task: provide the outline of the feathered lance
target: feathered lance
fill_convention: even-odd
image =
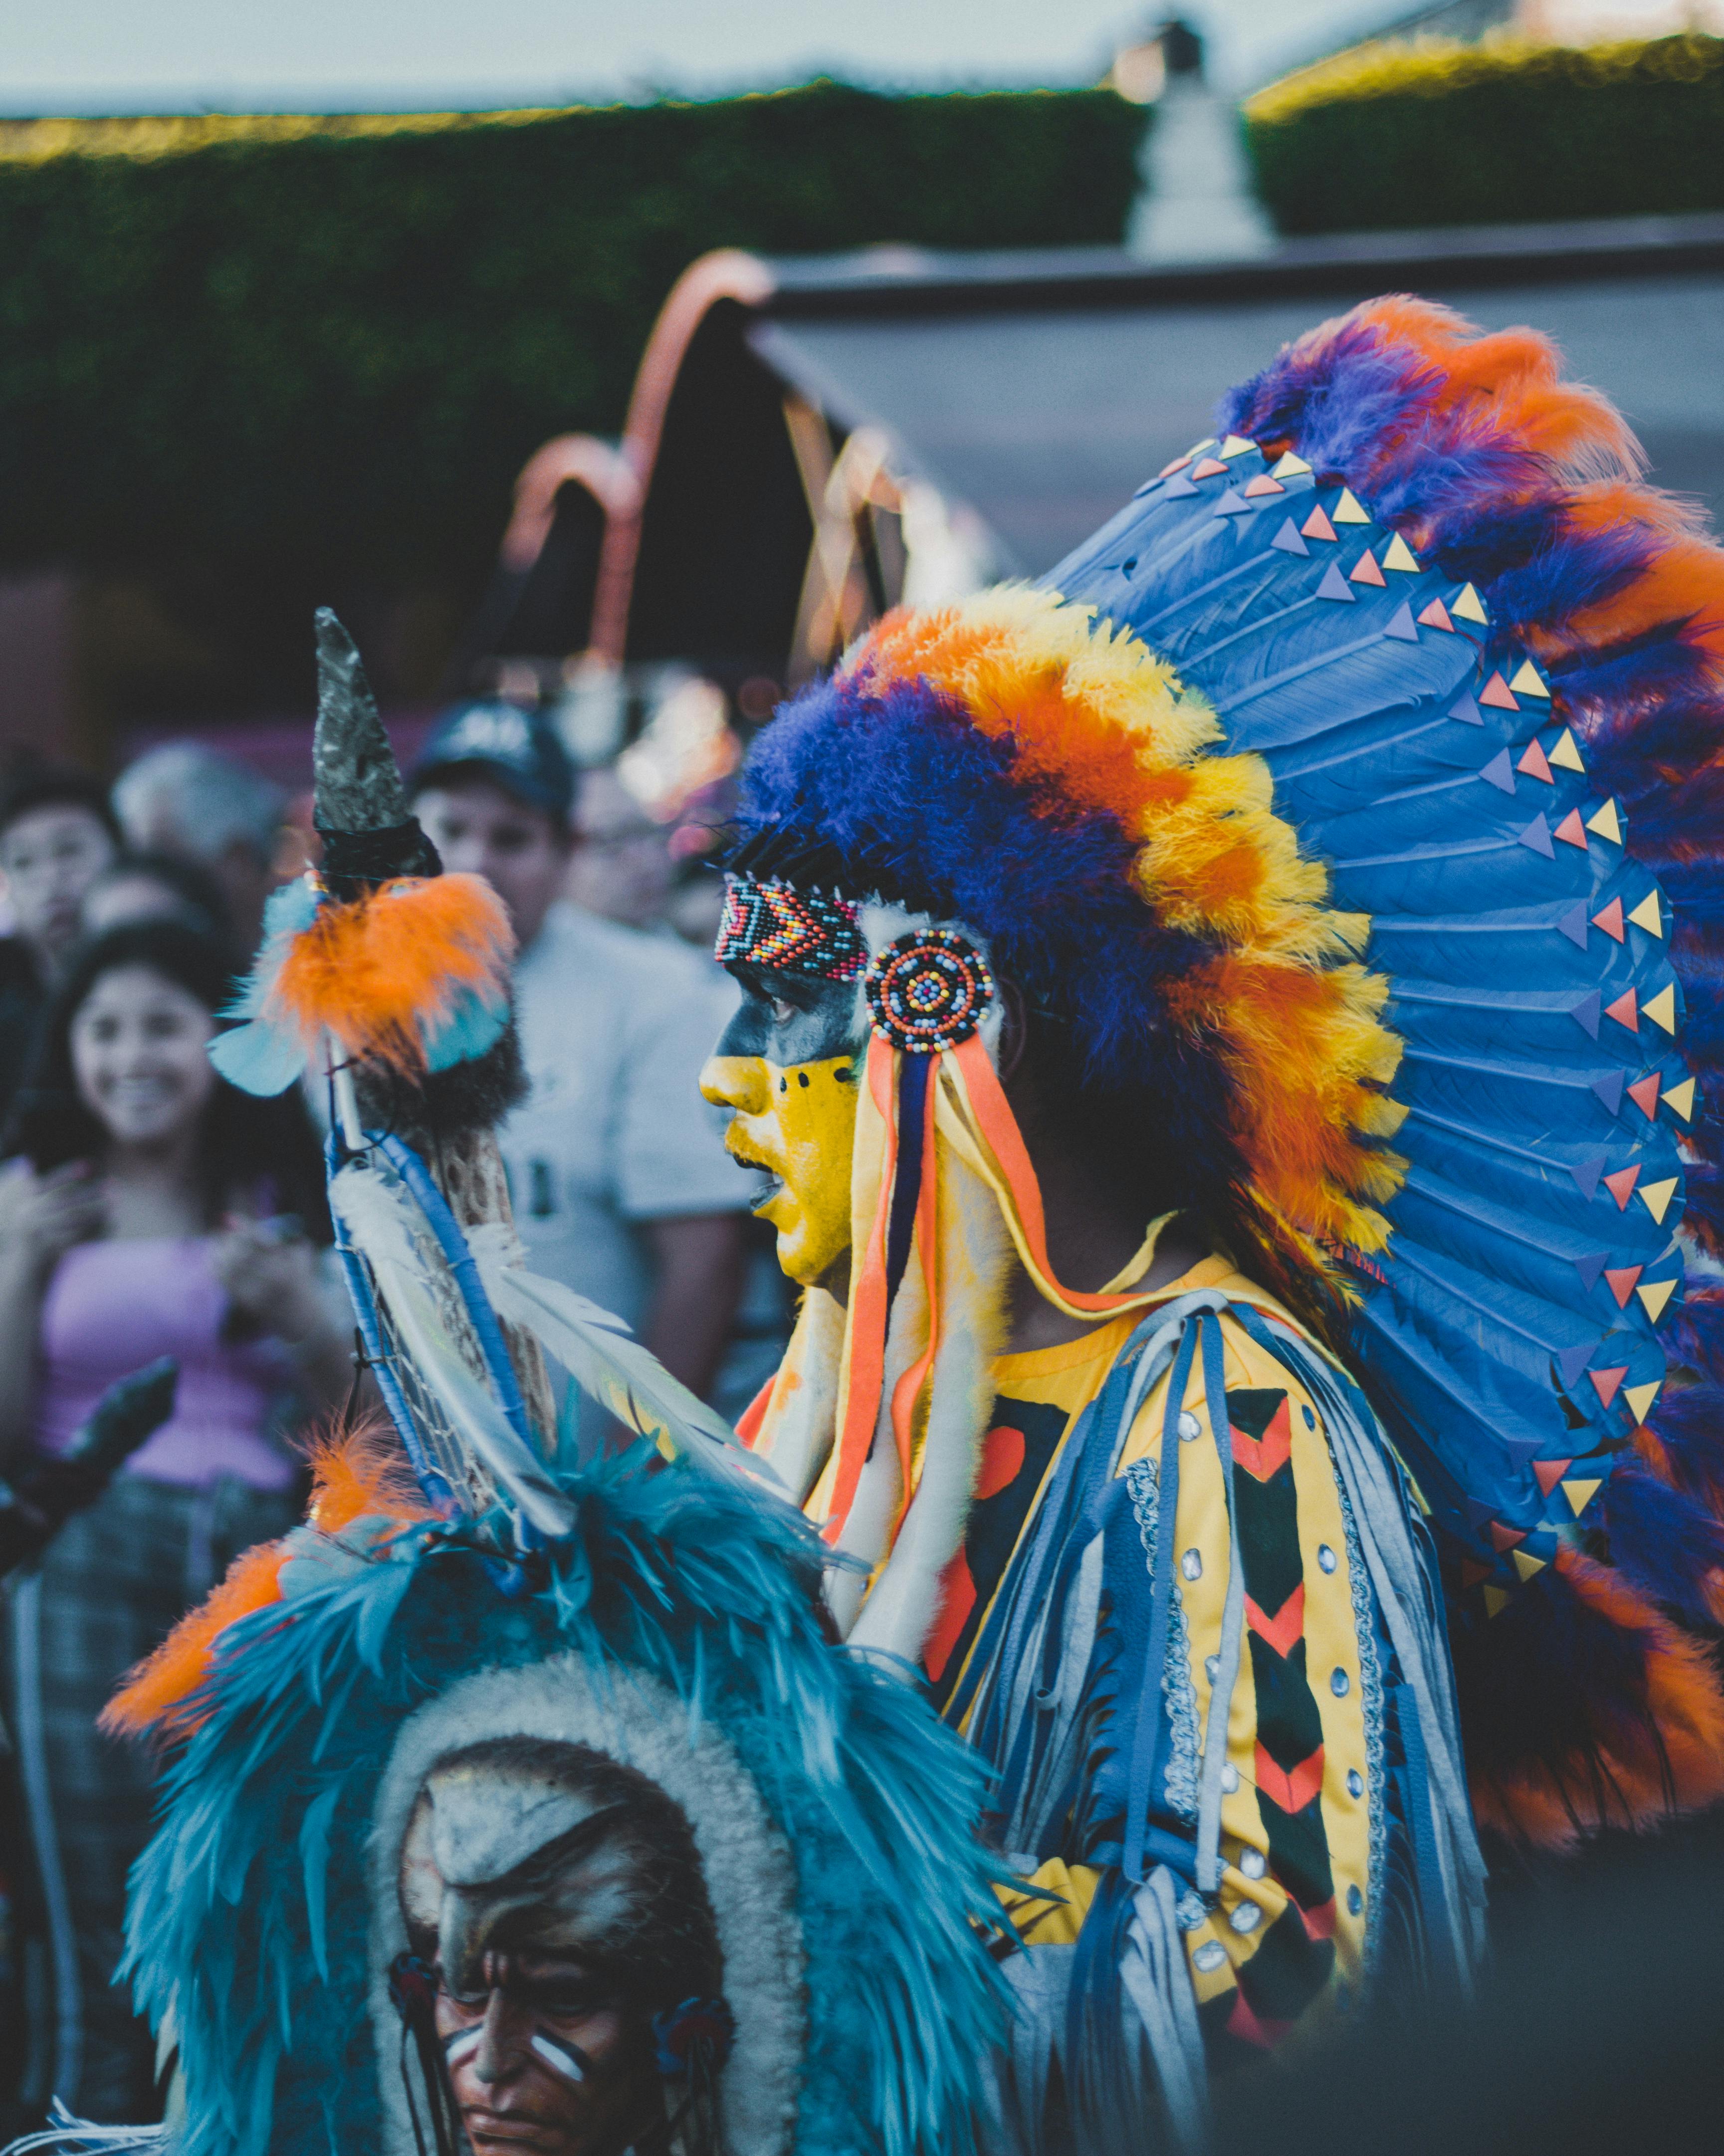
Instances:
[[[319,697],[314,747],[315,824],[324,850],[321,878],[338,923],[351,908],[387,917],[388,887],[403,879],[437,879],[444,873],[438,853],[413,813],[356,645],[331,609],[321,608],[316,618]],[[512,1013],[506,1013],[494,1040],[479,1053],[438,1067],[437,1055],[403,1056],[380,1038],[377,1053],[334,1056],[350,1069],[360,1117],[366,1128],[391,1131],[404,1138],[423,1159],[462,1228],[512,1227],[512,1207],[495,1128],[500,1118],[524,1095],[526,1086]],[[538,1341],[506,1317],[499,1319],[532,1424],[547,1441],[557,1426],[554,1401]],[[357,1003],[370,985],[365,957],[387,970],[390,951],[374,933],[362,957],[355,937],[335,937],[331,959],[355,958],[344,991]],[[426,981],[433,1008],[418,997],[419,1031],[429,1034],[445,1016],[448,982]],[[414,983],[403,965],[402,979],[376,983],[386,998],[391,985],[412,992]],[[423,926],[417,917],[402,926],[410,937]],[[450,918],[447,924],[459,943],[463,923]]]
[[[480,877],[446,873],[411,810],[351,639],[327,609],[316,623],[320,696],[313,759],[322,869],[275,894],[266,911],[264,945],[231,1014],[244,1020],[212,1044],[212,1060],[230,1081],[259,1095],[278,1093],[310,1074],[327,1075],[332,1116],[331,1200],[362,1331],[395,1427],[433,1501],[459,1512],[484,1513],[500,1496],[532,1533],[567,1532],[567,1508],[530,1443],[547,1452],[557,1418],[542,1354],[547,1350],[609,1414],[675,1455],[761,1486],[774,1478],[739,1448],[728,1424],[670,1375],[614,1316],[525,1265],[494,1127],[525,1090],[509,993],[514,940],[501,901]]]

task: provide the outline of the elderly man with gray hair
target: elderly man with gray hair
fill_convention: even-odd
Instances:
[[[112,788],[112,801],[129,845],[136,851],[172,855],[196,862],[215,876],[226,897],[236,936],[245,952],[254,949],[260,937],[263,904],[277,880],[274,864],[287,798],[280,788],[243,763],[200,742],[184,741],[162,744],[136,758]]]

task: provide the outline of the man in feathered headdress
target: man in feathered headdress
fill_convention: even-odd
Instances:
[[[1224,434],[1174,462],[1047,581],[884,622],[768,728],[752,756],[720,951],[747,996],[705,1079],[738,1158],[777,1178],[761,1206],[805,1300],[787,1363],[743,1424],[835,1553],[829,1599],[847,1638],[911,1670],[996,1771],[998,1837],[1026,1885],[1017,2087],[1033,2128],[1062,2119],[1105,2147],[1143,2084],[1192,2126],[1205,2065],[1261,2049],[1396,1959],[1465,1969],[1478,1943],[1482,1878],[1463,1776],[1434,1548],[1456,1624],[1475,1792],[1490,1825],[1544,1838],[1719,1793],[1724,1700],[1665,1608],[1703,1618],[1719,1604],[1716,1427],[1675,1399],[1652,1425],[1680,1291],[1684,1149],[1711,1143],[1677,1035],[1703,914],[1678,934],[1651,870],[1711,854],[1699,811],[1655,788],[1716,755],[1724,559],[1646,489],[1623,424],[1528,332],[1481,339],[1438,308],[1386,300],[1316,331],[1224,403]]]

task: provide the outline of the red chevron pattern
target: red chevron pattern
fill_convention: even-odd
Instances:
[[[1288,1771],[1279,1766],[1260,1743],[1256,1747],[1255,1773],[1257,1787],[1285,1813],[1291,1815],[1302,1811],[1321,1791],[1326,1753],[1321,1744],[1306,1758]]]
[[[716,952],[719,963],[739,962],[844,982],[859,978],[867,966],[868,952],[860,932],[859,909],[850,902],[775,880],[758,880],[743,874],[727,876],[725,906]]]
[[[1253,1437],[1230,1423],[1230,1439],[1234,1461],[1260,1482],[1267,1482],[1290,1458],[1292,1436],[1289,1404],[1285,1395],[1260,1437]]]
[[[1301,1579],[1272,1619],[1265,1615],[1248,1593],[1244,1599],[1244,1613],[1249,1630],[1270,1645],[1284,1661],[1302,1638],[1305,1604],[1305,1584]]]

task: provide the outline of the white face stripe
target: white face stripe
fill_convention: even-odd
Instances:
[[[554,2071],[572,2082],[579,2083],[586,2079],[585,2069],[573,2052],[536,2029],[531,2038],[531,2048]]]
[[[453,2069],[478,2047],[484,2032],[484,2024],[480,2022],[465,2029],[455,2031],[444,2039],[444,2048],[446,2064]]]
[[[586,2068],[573,2051],[536,2029],[530,2038],[532,2051],[562,2077],[576,2084],[586,2079]],[[451,2034],[443,2041],[446,2066],[453,2071],[478,2049],[485,2030],[482,2022]]]

